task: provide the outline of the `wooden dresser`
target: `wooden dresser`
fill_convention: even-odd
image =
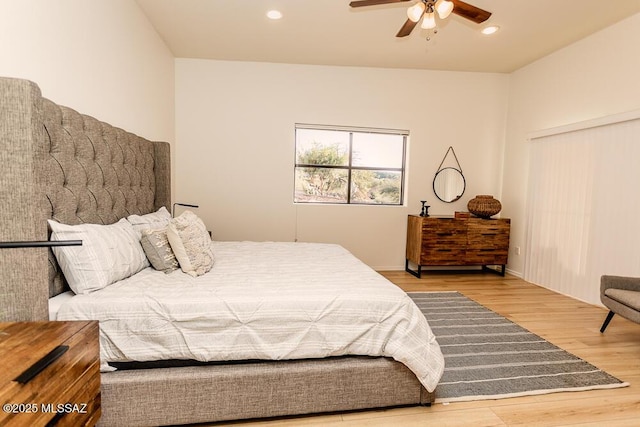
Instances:
[[[43,426],[47,425],[68,426],[94,426],[100,417],[100,383],[98,321],[89,322],[14,322],[0,323],[0,406],[0,426]]]
[[[497,219],[438,217],[423,217],[415,215],[408,216],[405,270],[421,278],[422,266],[481,266],[485,267],[490,265],[501,266],[500,274],[504,275],[508,257],[510,225],[510,219],[501,218]],[[416,270],[410,269],[410,262],[417,266]]]

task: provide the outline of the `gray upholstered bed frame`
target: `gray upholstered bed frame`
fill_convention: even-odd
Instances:
[[[109,224],[129,215],[153,212],[163,205],[170,209],[170,160],[168,143],[149,141],[43,98],[37,85],[22,79],[0,78],[0,241],[48,241],[47,218],[53,218],[66,224],[89,223]],[[404,365],[387,358],[354,357],[311,360],[223,364],[215,365],[115,371],[101,374],[102,424],[122,426],[180,424],[324,412],[431,403],[433,398]],[[66,285],[50,250],[45,248],[0,249],[0,321],[32,321],[48,319],[48,298],[65,291]]]

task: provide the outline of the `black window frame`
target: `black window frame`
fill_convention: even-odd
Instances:
[[[369,128],[346,126],[320,125],[303,124],[295,123],[294,146],[294,189],[293,199],[295,204],[355,205],[362,206],[404,206],[405,194],[405,185],[407,154],[407,148],[409,131],[405,130],[376,128]],[[299,129],[344,132],[349,132],[348,153],[348,161],[347,165],[321,165],[301,163],[297,163],[297,158],[298,138],[297,133]],[[295,174],[298,168],[314,168],[347,170],[347,183],[346,202],[324,201],[297,201],[295,184],[296,180]],[[380,134],[402,136],[402,167],[398,168],[383,167],[353,166],[353,133],[366,134]],[[388,172],[400,172],[400,195],[398,203],[371,203],[352,201],[352,172],[358,170]]]

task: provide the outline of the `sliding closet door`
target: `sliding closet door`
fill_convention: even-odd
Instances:
[[[640,276],[640,118],[622,122],[562,133],[532,139],[527,214],[527,234],[524,279],[529,281],[590,303],[599,304],[599,281],[602,274]]]

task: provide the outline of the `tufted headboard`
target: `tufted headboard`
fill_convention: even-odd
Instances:
[[[46,220],[51,218],[66,224],[92,223],[111,224],[131,214],[143,214],[155,211],[162,206],[170,208],[170,148],[168,143],[150,141],[42,98],[40,90],[35,83],[23,79],[0,78],[0,241],[49,240]],[[18,249],[0,249],[0,321],[48,320],[48,298],[66,290],[67,286],[50,249],[44,248],[22,248]]]

